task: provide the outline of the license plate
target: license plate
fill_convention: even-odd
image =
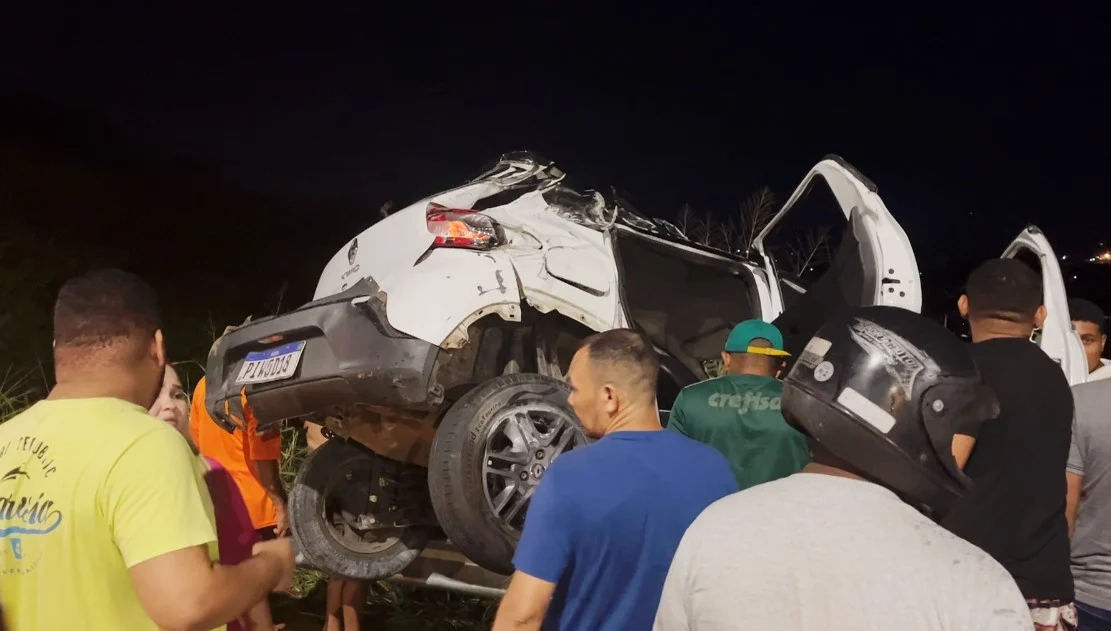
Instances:
[[[305,341],[300,341],[287,344],[262,351],[248,353],[237,379],[237,384],[252,384],[272,382],[292,377],[295,372],[305,345]]]

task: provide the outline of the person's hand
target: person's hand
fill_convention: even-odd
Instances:
[[[287,591],[292,588],[294,572],[296,565],[296,556],[291,538],[281,538],[257,543],[253,546],[253,555],[258,556],[265,556],[274,559],[281,571],[279,581],[272,591],[277,592]]]
[[[290,525],[289,518],[286,506],[283,504],[275,504],[276,522],[274,528],[275,536],[279,538],[287,536],[290,530]]]

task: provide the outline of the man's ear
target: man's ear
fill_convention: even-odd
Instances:
[[[969,309],[968,298],[966,294],[962,294],[958,300],[957,303],[958,310],[962,318],[968,319]]]
[[[1102,338],[1101,339],[1100,344],[1101,354],[1106,345],[1107,339],[1107,335],[1105,334],[1100,337]]]
[[[1035,328],[1041,328],[1044,324],[1047,314],[1047,310],[1045,304],[1039,306],[1034,315],[1034,320]]]
[[[151,353],[159,366],[163,368],[166,364],[166,356],[163,333],[160,329],[155,331],[152,343]]]
[[[731,354],[724,351],[722,351],[721,356],[723,368],[727,371],[730,367],[731,361]]]
[[[612,415],[618,411],[619,404],[618,397],[618,393],[615,387],[611,384],[608,383],[602,386],[602,395],[604,398],[604,407],[607,414]]]

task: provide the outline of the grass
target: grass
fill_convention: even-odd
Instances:
[[[0,424],[18,414],[34,403],[38,398],[38,390],[35,386],[34,372],[29,370],[20,372],[9,367],[0,379]]]

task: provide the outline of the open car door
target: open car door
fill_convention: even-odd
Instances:
[[[1042,273],[1043,299],[1048,314],[1042,328],[1035,332],[1034,340],[1047,355],[1060,365],[1071,385],[1087,381],[1088,371],[1082,343],[1079,336],[1072,326],[1064,280],[1056,255],[1045,236],[1039,228],[1031,225],[1025,228],[1003,253],[1003,258],[1018,258]]]
[[[781,209],[755,238],[754,247],[762,259],[770,280],[772,309],[763,318],[775,323],[783,333],[786,348],[795,358],[823,322],[840,311],[860,306],[883,305],[896,306],[920,312],[922,300],[919,271],[910,241],[878,195],[876,186],[840,157],[828,156],[812,168]],[[831,229],[843,231],[839,246],[829,254],[829,268],[806,289],[783,277],[776,259],[778,252],[766,244],[768,236],[814,187],[827,187],[840,210],[844,223]]]

